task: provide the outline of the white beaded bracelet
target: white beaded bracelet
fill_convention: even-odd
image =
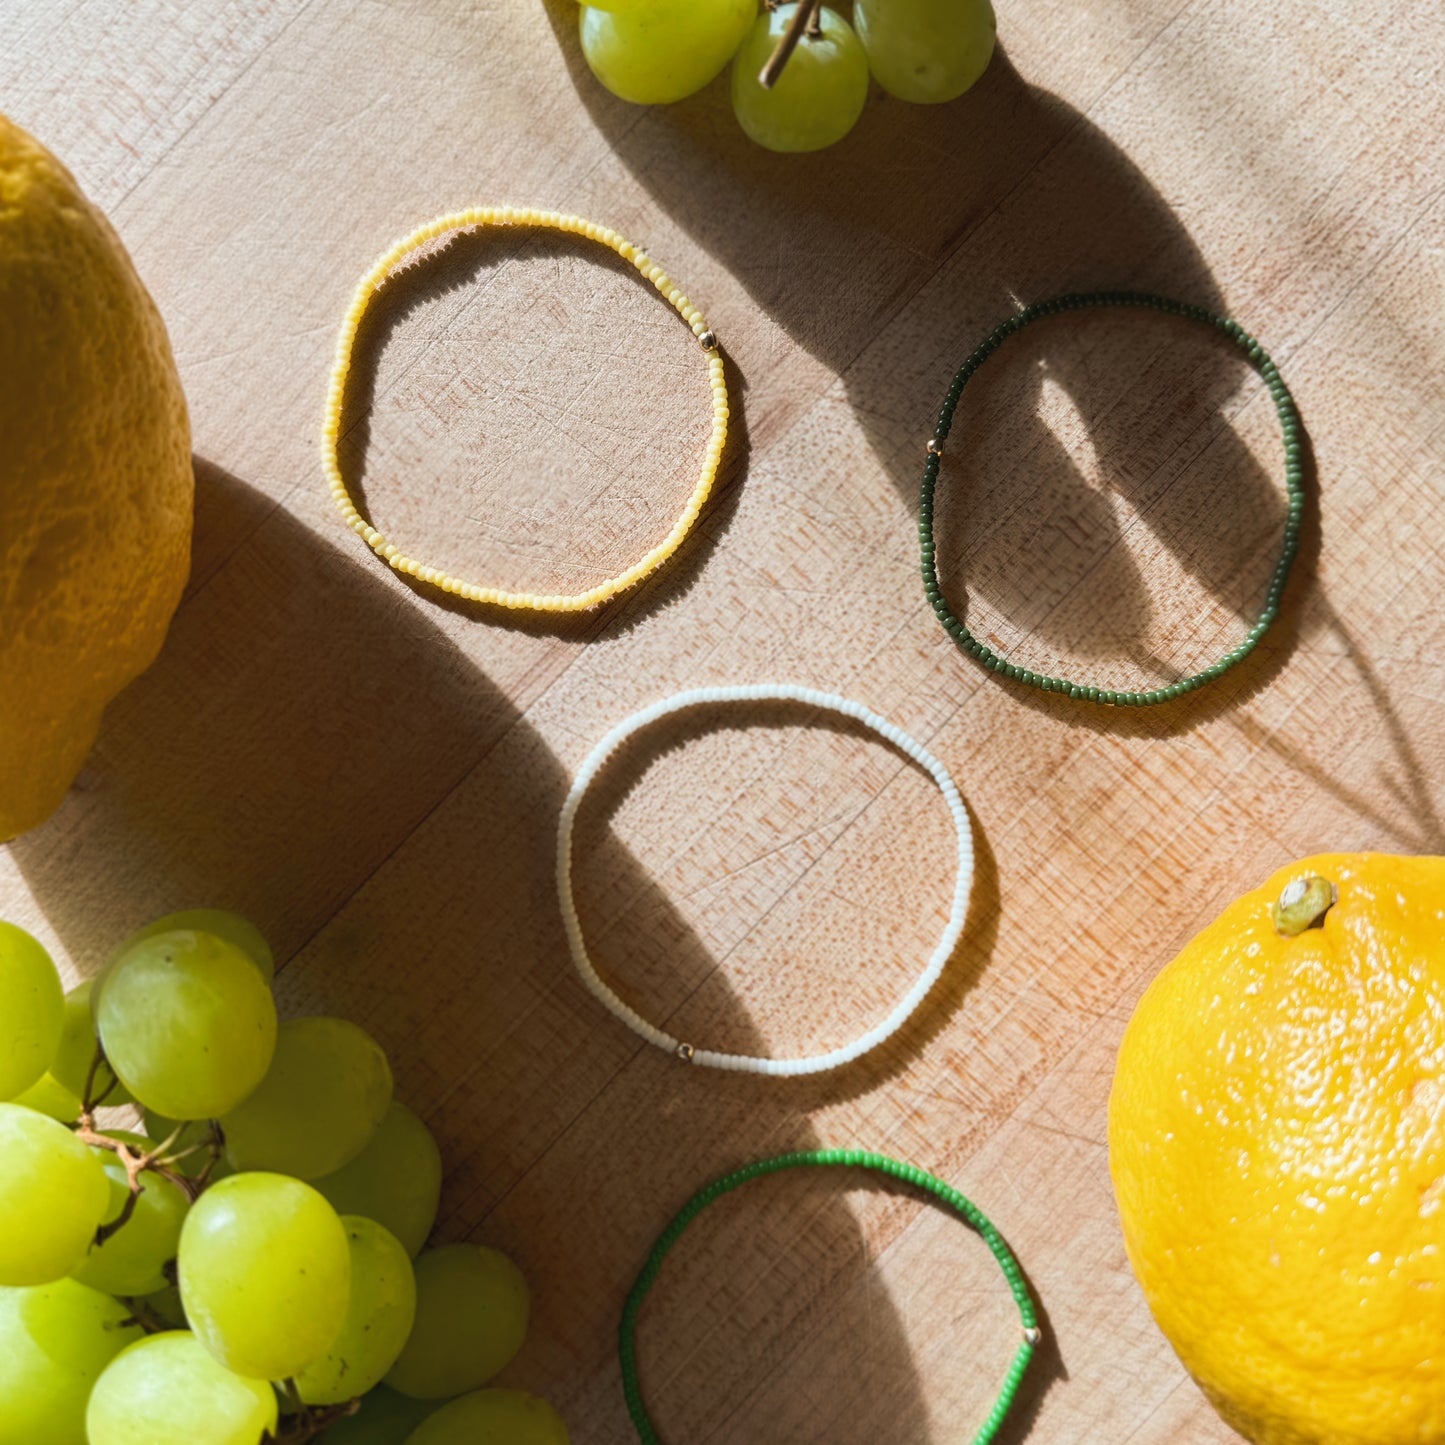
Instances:
[[[917,1008],[940,975],[962,932],[973,878],[974,860],[969,816],[957,788],[941,762],[904,731],[856,702],[801,686],[782,684],[758,684],[688,690],[649,706],[616,726],[596,745],[580,767],[562,807],[557,834],[556,872],[559,901],[573,961],[587,989],[616,1017],[648,1042],[692,1064],[777,1076],[797,1076],[823,1072],[854,1061],[896,1032]],[[922,974],[885,1019],[849,1044],[823,1054],[785,1059],[763,1058],[698,1049],[650,1023],[623,1001],[599,975],[587,952],[574,897],[572,872],[574,823],[585,793],[607,760],[626,738],[666,716],[698,705],[777,700],[795,702],[841,714],[864,725],[927,770],[937,784],[951,812],[957,836],[958,868],[949,920]]]

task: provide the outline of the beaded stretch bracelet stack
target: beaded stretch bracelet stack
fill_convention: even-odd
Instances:
[[[832,1149],[789,1153],[749,1164],[713,1182],[693,1197],[660,1235],[630,1291],[623,1310],[619,1332],[619,1354],[626,1405],[642,1445],[662,1445],[643,1401],[638,1373],[636,1339],[639,1313],[644,1300],[657,1278],[666,1255],[696,1217],[719,1197],[753,1180],[793,1168],[806,1167],[862,1168],[899,1179],[927,1192],[961,1215],[980,1234],[998,1263],[1018,1308],[1022,1335],[999,1394],[971,1445],[989,1445],[1005,1420],[1042,1334],[1035,1307],[1024,1276],[1006,1242],[981,1210],[949,1184],[915,1167],[874,1152]]]
[[[393,568],[467,600],[512,609],[546,613],[569,613],[595,608],[636,584],[676,552],[693,527],[711,491],[724,447],[730,413],[724,368],[715,337],[700,312],[652,259],[616,232],[575,216],[533,209],[501,206],[472,208],[436,217],[389,247],[361,280],[342,324],[331,374],[322,437],[322,460],[332,496],[348,525]],[[664,539],[622,572],[574,594],[541,594],[473,584],[409,557],[359,512],[343,478],[337,450],[345,395],[357,331],[373,297],[402,260],[419,247],[453,231],[482,226],[520,226],[543,227],[597,241],[627,261],[666,298],[693,331],[706,355],[713,410],[712,430],[696,485],[683,509]]]
[[[848,699],[789,684],[696,689],[661,701],[619,724],[589,753],[572,784],[558,821],[556,884],[570,951],[584,984],[610,1012],[643,1039],[687,1062],[721,1069],[777,1076],[810,1075],[850,1063],[897,1031],[933,987],[962,932],[971,888],[974,856],[968,815],[952,779],[940,761],[895,725]],[[1304,502],[1298,416],[1292,398],[1269,356],[1238,324],[1197,307],[1137,293],[1103,292],[1067,296],[1028,306],[994,330],[962,364],[947,394],[925,461],[919,523],[924,591],[941,622],[964,650],[995,672],[1043,690],[1118,706],[1144,706],[1170,701],[1218,677],[1250,653],[1275,618],[1297,549]],[[711,489],[726,436],[729,412],[722,361],[701,315],[653,262],[616,233],[572,216],[502,207],[476,208],[439,217],[390,247],[362,280],[343,325],[330,387],[323,438],[323,459],[334,500],[353,529],[394,568],[470,600],[544,612],[566,612],[595,607],[640,580],[675,551],[693,525]],[[1135,691],[1103,689],[1019,668],[973,637],[944,599],[936,568],[934,497],[943,449],[963,388],[984,360],[1010,336],[1037,319],[1069,310],[1104,306],[1143,307],[1213,326],[1238,345],[1267,384],[1284,434],[1288,504],[1283,546],[1261,614],[1242,642],[1209,668],[1165,687]],[[788,1059],[758,1058],[694,1048],[641,1017],[604,982],[588,955],[572,890],[574,820],[589,786],[612,753],[629,736],[665,716],[699,704],[786,700],[836,712],[874,731],[929,772],[949,805],[958,841],[958,870],[947,927],[923,971],[887,1018],[852,1043],[820,1055]],[[696,488],[669,535],[632,567],[580,594],[542,595],[476,586],[411,560],[360,515],[346,488],[337,457],[338,432],[356,332],[375,292],[410,251],[453,230],[482,225],[540,225],[598,240],[635,266],[682,315],[707,353],[714,412],[712,436]],[[1023,1335],[996,1400],[972,1445],[989,1445],[1004,1422],[1041,1335],[1032,1298],[1009,1247],[981,1211],[945,1181],[886,1156],[854,1150],[814,1150],[754,1162],[714,1182],[688,1202],[656,1242],[626,1301],[618,1335],[625,1401],[643,1445],[659,1445],[638,1381],[636,1337],[639,1312],[668,1252],[699,1213],[720,1196],[765,1175],[800,1167],[857,1167],[902,1179],[934,1195],[969,1221],[984,1238],[1004,1274],[1019,1310]]]
[[[1006,678],[1046,691],[1115,706],[1146,706],[1169,702],[1214,680],[1251,653],[1274,620],[1297,552],[1304,501],[1299,417],[1293,398],[1270,357],[1253,337],[1236,322],[1199,307],[1144,293],[1096,292],[1069,295],[1028,305],[997,327],[961,364],[947,392],[933,436],[927,441],[921,493],[919,529],[923,586],[932,609],[963,651]],[[1207,325],[1219,331],[1239,347],[1266,384],[1277,411],[1283,435],[1288,502],[1282,550],[1268,588],[1264,608],[1243,641],[1202,671],[1161,687],[1139,690],[1100,688],[1020,667],[1000,656],[970,632],[945,599],[937,572],[934,530],[934,497],[944,445],[965,385],[983,363],[1001,344],[1035,320],[1073,310],[1123,306],[1158,311]]]
[[[557,832],[556,861],[557,892],[572,959],[585,986],[615,1017],[652,1045],[692,1064],[726,1070],[792,1077],[823,1072],[854,1061],[897,1031],[923,1000],[940,975],[962,932],[973,878],[973,850],[970,820],[957,788],[941,762],[906,733],[857,702],[796,685],[762,684],[694,689],[660,701],[620,723],[596,745],[580,767],[562,807]],[[631,735],[670,714],[701,705],[760,701],[789,701],[832,712],[861,723],[924,768],[936,782],[950,810],[957,839],[958,868],[948,923],[922,973],[886,1018],[851,1043],[820,1055],[786,1059],[764,1058],[699,1049],[651,1023],[621,999],[601,977],[588,954],[574,898],[572,871],[574,821],[588,788],[609,757]]]

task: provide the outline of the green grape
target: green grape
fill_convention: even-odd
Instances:
[[[343,1216],[350,1253],[350,1294],[346,1318],[338,1337],[326,1355],[294,1377],[303,1400],[312,1405],[337,1404],[355,1397],[376,1386],[395,1362],[411,1332],[416,1308],[416,1287],[410,1258],[395,1237],[375,1221],[357,1216]]]
[[[86,1404],[93,1385],[107,1365],[127,1345],[144,1337],[140,1329],[128,1321],[125,1305],[67,1278],[31,1288],[0,1288],[0,1441],[7,1445],[86,1445]]]
[[[143,1307],[153,1319],[176,1329],[185,1330],[189,1328],[177,1285],[168,1283],[164,1288],[140,1298],[137,1303]]]
[[[45,1115],[64,1124],[71,1124],[78,1120],[81,1110],[81,1100],[62,1085],[51,1074],[47,1073],[33,1085],[11,1101],[17,1105]]]
[[[569,1445],[569,1436],[563,1420],[548,1402],[521,1390],[511,1389],[486,1389],[453,1400],[432,1414],[406,1441],[406,1445]]]
[[[191,931],[209,934],[233,945],[252,960],[261,971],[268,985],[273,982],[275,969],[273,952],[258,928],[242,915],[220,909],[194,909],[168,914],[150,923],[130,936],[117,952],[117,957],[136,943],[163,933],[175,931]]]
[[[130,1104],[134,1101],[103,1058],[97,1065],[92,1079],[91,1070],[100,1048],[93,1012],[92,994],[95,980],[87,980],[68,992],[64,999],[64,1014],[60,1040],[49,1070],[63,1086],[78,1097],[84,1097],[87,1080],[91,1080],[92,1099],[108,1107]]]
[[[115,1295],[146,1295],[166,1287],[165,1264],[175,1258],[181,1230],[191,1200],[172,1182],[149,1170],[141,1175],[142,1189],[129,1220],[99,1246],[93,1244],[70,1275],[90,1287]],[[115,1152],[93,1148],[110,1182],[111,1203],[102,1222],[108,1225],[119,1217],[131,1192],[126,1169]],[[141,1136],[120,1131],[106,1131],[107,1136],[131,1146],[135,1152],[144,1152],[151,1142]]]
[[[487,1382],[513,1358],[524,1340],[529,1310],[529,1291],[521,1272],[506,1256],[493,1249],[466,1244],[455,1244],[422,1253],[415,1262],[417,1309],[412,1335],[385,1380],[391,1387],[414,1398],[443,1399],[472,1390]]]
[[[188,1178],[196,1178],[211,1164],[213,1156],[209,1148],[198,1147],[209,1143],[213,1136],[213,1125],[211,1120],[177,1121],[148,1110],[142,1116],[146,1135],[152,1144],[163,1143],[180,1131],[170,1149],[169,1156],[186,1155],[173,1165],[174,1169]],[[212,1166],[207,1176],[208,1182],[214,1182],[233,1172],[221,1154]]]
[[[900,100],[917,103],[935,103],[950,101],[967,91],[985,71],[993,52],[995,41],[995,18],[990,0],[855,0],[853,20],[873,75],[883,89]]]
[[[365,1395],[356,1414],[345,1418],[329,1428],[324,1437],[325,1445],[406,1445],[414,1429],[438,1408],[437,1402],[414,1400],[380,1385]]]
[[[271,993],[255,965],[235,946],[208,934],[183,931],[159,934],[135,944],[119,956],[106,975],[97,1010],[100,1037],[109,1062],[130,1092],[144,1107],[180,1119],[216,1118],[243,1100],[264,1078],[276,1041],[276,1015]]]
[[[341,1214],[358,1214],[384,1225],[401,1243],[413,1258],[424,1245],[437,1216],[442,1176],[441,1157],[433,1136],[414,1112],[398,1101],[393,1101],[375,1134],[362,1152],[343,1168],[313,1182]]]
[[[285,1021],[279,1028],[274,1057],[265,1079],[241,1105],[221,1118],[229,1159],[237,1170],[263,1169],[310,1180],[335,1172],[360,1154],[377,1130],[392,1100],[393,1078],[384,1051],[364,1030],[340,1018],[312,1017]]]
[[[275,1393],[267,1382],[239,1377],[218,1365],[194,1335],[183,1330],[149,1336],[125,1349],[107,1367],[92,1391],[86,1416],[89,1445],[256,1445],[276,1425],[278,1416]]]
[[[346,1230],[328,1202],[303,1182],[272,1173],[245,1173],[232,1176],[207,1189],[190,1209],[182,1230],[178,1259],[180,1292],[186,1315],[197,1336],[220,1364],[238,1374],[257,1379],[276,1380],[292,1377],[323,1357],[337,1339],[346,1318],[351,1267]]]
[[[595,76],[609,90],[624,100],[646,104],[678,101],[704,87],[723,69],[749,30],[757,11],[756,0],[652,0],[614,13],[584,5],[578,14],[582,51]]]
[[[70,1273],[83,1256],[110,1203],[110,1185],[104,1170],[92,1151],[59,1122],[11,1103],[0,1104],[0,1235],[0,1285],[21,1286],[46,1284]]]
[[[758,76],[785,31],[797,5],[789,4],[760,16],[734,58],[731,81],[732,102],[737,119],[751,139],[770,150],[791,153],[816,151],[833,144],[850,131],[862,113],[868,94],[868,61],[857,36],[844,18],[826,7],[818,11],[822,34],[816,38],[805,32],[771,89],[763,88]]]
[[[10,1100],[35,1084],[49,1068],[59,1040],[64,1009],[62,984],[51,957],[37,940],[17,926],[0,920],[0,1100]]]

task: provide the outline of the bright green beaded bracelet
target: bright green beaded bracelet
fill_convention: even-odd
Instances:
[[[868,1169],[900,1179],[930,1193],[957,1212],[980,1234],[999,1264],[1018,1307],[1023,1336],[1007,1372],[1002,1389],[971,1445],[989,1445],[1005,1420],[1034,1351],[1042,1336],[1034,1304],[1021,1270],[1007,1244],[984,1214],[952,1186],[913,1166],[876,1153],[857,1150],[830,1149],[789,1153],[751,1163],[713,1182],[692,1198],[659,1236],[624,1305],[619,1332],[619,1351],[624,1393],[629,1413],[643,1445],[661,1445],[642,1399],[638,1376],[636,1349],[637,1322],[642,1303],[657,1278],[666,1255],[696,1216],[721,1196],[755,1179],[797,1167],[843,1167]]]
[[[947,393],[933,437],[927,443],[920,504],[921,569],[926,597],[943,625],[964,651],[1001,675],[1042,690],[1117,706],[1146,706],[1170,701],[1213,681],[1252,652],[1277,615],[1281,598],[1298,549],[1300,524],[1304,505],[1299,418],[1295,403],[1272,360],[1255,339],[1236,322],[1198,307],[1151,295],[1131,292],[1099,292],[1068,295],[1026,306],[996,328],[962,363]],[[1004,659],[974,636],[954,613],[943,594],[936,568],[934,529],[934,496],[944,445],[964,386],[986,359],[1010,337],[1035,320],[1073,310],[1103,307],[1135,307],[1163,312],[1208,325],[1234,341],[1266,384],[1276,408],[1283,434],[1288,502],[1282,551],[1274,569],[1263,610],[1241,643],[1202,671],[1162,687],[1138,691],[1104,689],[1025,669]]]

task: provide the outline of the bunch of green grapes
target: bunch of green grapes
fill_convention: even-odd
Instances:
[[[765,0],[760,14],[758,0],[584,0],[579,19],[581,46],[590,68],[605,87],[624,100],[650,105],[680,100],[706,86],[731,62],[731,95],[736,118],[752,140],[776,152],[806,152],[824,148],[843,138],[859,119],[867,101],[870,75],[887,94],[912,103],[942,103],[964,94],[984,72],[995,47],[995,19],[990,0],[853,0],[851,21],[819,0],[783,4]]]
[[[256,1445],[324,1439],[332,1445],[442,1445],[496,1438],[517,1445],[568,1445],[565,1425],[546,1402],[519,1391],[485,1387],[520,1349],[530,1300],[522,1273],[500,1252],[468,1243],[425,1249],[437,1216],[442,1170],[437,1143],[420,1119],[396,1099],[386,1054],[362,1029],[340,1018],[276,1019],[272,952],[252,924],[218,909],[163,917],[125,941],[99,976],[66,993],[47,950],[18,926],[0,924],[0,1441],[33,1445]],[[138,1110],[145,1133],[100,1124],[98,1109]]]

